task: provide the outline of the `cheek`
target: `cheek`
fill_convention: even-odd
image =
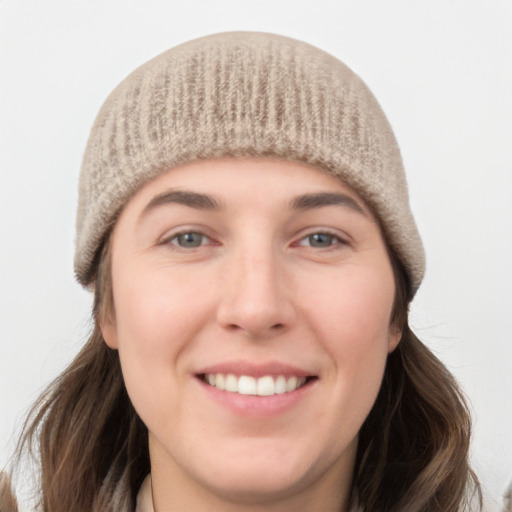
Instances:
[[[183,342],[193,335],[194,330],[200,325],[200,320],[208,308],[208,297],[199,285],[201,279],[191,282],[190,274],[184,273],[138,268],[136,272],[131,273],[132,277],[114,281],[114,300],[120,345],[131,345],[130,349],[140,351],[142,355],[152,355],[159,358],[168,353],[175,353]]]
[[[385,268],[381,271],[371,271],[364,269],[353,269],[349,268],[325,281],[322,290],[317,289],[315,304],[315,309],[318,313],[317,323],[325,326],[330,330],[328,338],[332,341],[332,347],[335,351],[338,347],[343,352],[348,351],[348,355],[364,354],[369,349],[383,343],[387,345],[389,339],[391,314],[394,298],[394,283],[391,269]]]
[[[328,378],[332,379],[334,388],[333,399],[338,402],[332,407],[346,415],[348,409],[354,422],[352,428],[357,431],[372,407],[380,388],[387,357],[390,332],[390,319],[394,295],[394,283],[391,271],[383,273],[350,272],[332,281],[323,294],[320,303],[316,302],[316,310],[321,312],[321,317],[317,316],[315,325],[322,333],[318,336],[331,359],[333,371]]]
[[[180,402],[174,391],[179,388],[180,381],[187,378],[181,363],[183,353],[190,349],[197,331],[202,323],[198,321],[207,309],[207,298],[198,296],[197,288],[185,282],[180,282],[179,275],[166,281],[164,273],[160,272],[157,276],[150,272],[143,272],[139,269],[134,278],[114,280],[114,298],[118,348],[124,379],[129,396],[136,410],[150,430],[158,429],[172,421],[166,412],[172,410],[174,415],[179,415]]]

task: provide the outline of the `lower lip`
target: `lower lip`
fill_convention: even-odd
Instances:
[[[292,409],[302,400],[303,400],[316,384],[316,379],[310,381],[295,391],[267,396],[245,395],[232,392],[223,391],[197,378],[196,379],[208,396],[212,399],[235,414],[242,416],[259,417],[270,417],[280,415]]]

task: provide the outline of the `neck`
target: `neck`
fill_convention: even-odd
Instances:
[[[317,512],[349,512],[349,489],[344,489],[339,493],[340,489],[325,491],[320,487],[313,489],[309,489],[305,492],[270,497],[250,495],[224,496],[213,492],[209,493],[199,492],[177,493],[168,487],[163,489],[158,481],[153,483],[153,502],[154,512],[177,512],[183,510],[190,512],[203,512],[207,510],[211,512],[288,512],[292,510],[296,512],[309,512],[313,509]],[[187,490],[181,488],[181,492]]]

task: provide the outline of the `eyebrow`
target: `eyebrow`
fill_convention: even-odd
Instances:
[[[367,217],[367,214],[357,201],[351,197],[343,194],[327,192],[315,193],[305,194],[297,197],[292,200],[291,205],[292,209],[299,210],[304,210],[320,208],[328,206],[345,206]]]
[[[222,207],[221,203],[211,196],[210,195],[189,191],[175,190],[163,193],[156,196],[146,205],[142,213],[143,215],[158,207],[170,204],[177,204],[201,210],[220,210]]]
[[[183,190],[171,190],[153,197],[143,210],[142,215],[146,214],[150,211],[158,207],[170,204],[177,204],[186,206],[194,209],[216,211],[221,210],[222,206],[221,202],[209,195],[201,193]],[[328,192],[320,192],[316,193],[310,193],[298,196],[292,199],[291,203],[291,208],[295,210],[302,210],[315,209],[330,206],[342,206],[347,207],[358,213],[367,216],[365,210],[351,197],[344,194]]]

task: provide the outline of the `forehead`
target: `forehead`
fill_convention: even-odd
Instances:
[[[142,187],[129,202],[130,208],[134,202],[139,209],[165,204],[171,194],[174,203],[182,191],[201,193],[204,198],[188,196],[189,206],[207,209],[221,209],[241,201],[245,206],[248,202],[262,206],[266,203],[281,203],[297,209],[323,206],[314,198],[303,198],[307,194],[324,194],[332,192],[333,196],[326,203],[346,205],[371,217],[370,210],[358,193],[352,188],[333,175],[319,168],[296,162],[273,159],[251,158],[225,158],[212,160],[201,160],[177,167],[165,172]],[[347,200],[335,201],[334,194]]]

